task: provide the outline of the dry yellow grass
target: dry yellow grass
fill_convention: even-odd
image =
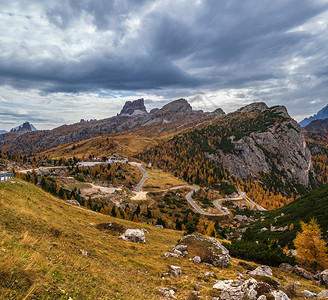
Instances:
[[[73,299],[159,299],[158,287],[177,287],[177,298],[183,299],[192,292],[196,283],[200,284],[203,299],[210,299],[217,294],[211,289],[216,279],[203,277],[205,271],[213,271],[219,279],[234,279],[237,273],[244,271],[234,258],[226,270],[190,262],[188,258],[163,258],[163,254],[182,237],[182,232],[156,228],[150,225],[121,220],[73,206],[48,194],[31,184],[16,179],[0,185],[0,299]],[[130,243],[98,230],[95,225],[113,221],[131,228],[145,228],[150,232],[146,234],[147,244]],[[290,273],[283,273],[273,268],[274,275],[285,277],[279,280],[283,285],[297,280],[302,283],[302,288],[317,291],[321,289],[312,282],[306,281]],[[182,270],[182,275],[179,279],[172,277],[160,278],[159,273],[166,272],[169,265],[179,265]],[[84,256],[80,250],[88,251],[88,256]]]
[[[146,169],[148,175],[148,179],[145,181],[144,186],[144,190],[151,191],[155,191],[167,189],[171,187],[183,185],[190,185],[185,181],[183,180],[178,178],[167,172],[165,172],[160,169],[153,167],[150,169]],[[142,167],[146,168],[146,164]]]
[[[80,159],[86,158],[90,155],[94,155],[95,157],[110,156],[112,152],[119,154],[124,157],[128,157],[130,158],[135,154],[141,151],[149,149],[149,148],[158,144],[159,139],[133,133],[129,134],[115,135],[106,135],[92,138],[78,142],[63,145],[53,148],[42,153],[43,154],[47,155],[51,158],[69,158],[74,156]],[[107,145],[108,143],[107,139],[116,143],[116,146],[113,148],[108,148]],[[103,146],[99,147],[100,143]],[[74,144],[74,150],[72,148]]]

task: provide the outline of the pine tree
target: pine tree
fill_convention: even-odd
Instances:
[[[327,247],[322,237],[322,233],[316,221],[313,217],[308,224],[301,221],[302,232],[298,232],[294,242],[297,252],[296,259],[300,265],[315,271],[328,267],[327,252]]]

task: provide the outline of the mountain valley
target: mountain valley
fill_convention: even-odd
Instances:
[[[294,265],[302,263],[295,254],[294,242],[303,222],[310,222],[315,217],[322,231],[320,236],[324,242],[328,240],[325,210],[327,200],[328,154],[326,133],[304,131],[289,115],[284,106],[269,107],[264,103],[259,102],[248,105],[234,112],[226,114],[219,108],[210,113],[194,110],[186,100],[180,99],[147,113],[143,99],[127,102],[117,116],[105,120],[82,122],[46,131],[34,131],[32,125],[25,133],[26,125],[1,136],[0,167],[2,172],[14,173],[16,178],[0,183],[0,225],[2,237],[0,264],[0,291],[5,298],[58,299],[87,299],[92,298],[119,299],[257,299],[262,295],[269,299],[304,299],[304,290],[317,294],[325,294],[325,283],[315,284],[314,278],[328,266],[312,269],[304,265],[306,270]],[[218,266],[209,250],[215,236],[215,245],[225,253],[230,253],[228,262]],[[267,278],[254,272],[261,264],[271,269]],[[134,233],[140,235],[146,241],[129,240],[128,231],[138,230]],[[252,284],[256,297],[245,296],[252,290],[244,284]],[[188,238],[185,243],[179,241],[185,234]],[[235,279],[235,287],[231,287],[229,281]],[[179,244],[188,250],[184,255],[182,249]],[[232,296],[236,292],[243,296]]]

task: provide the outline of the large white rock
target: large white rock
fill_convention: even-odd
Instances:
[[[303,290],[302,293],[306,298],[316,298],[317,296],[317,294],[309,291],[307,290]]]
[[[328,299],[328,290],[324,290],[322,291],[317,295],[317,299]]]
[[[328,286],[328,269],[327,269],[323,271],[319,274],[319,278],[320,284],[322,284]]]
[[[170,268],[170,273],[175,277],[179,277],[181,273],[181,268],[177,266],[171,265]]]
[[[193,262],[198,264],[201,263],[201,258],[199,256],[195,256],[193,259]]]
[[[179,245],[178,245],[174,247],[175,249],[181,251],[182,252],[187,250],[187,245],[181,245],[183,244]]]
[[[247,216],[241,215],[236,215],[233,219],[239,222],[246,222],[248,220]]]
[[[232,285],[233,280],[219,280],[217,281],[216,281],[213,287],[213,289],[224,290],[230,287],[231,283]]]
[[[142,230],[136,229],[127,229],[124,234],[119,237],[120,238],[126,241],[134,242],[139,243],[146,243],[145,234]]]
[[[248,273],[251,275],[254,276],[262,276],[271,277],[272,275],[272,271],[270,267],[265,265],[263,265],[256,268],[256,269]]]
[[[242,299],[255,300],[257,299],[257,293],[256,289],[257,285],[257,281],[255,279],[251,278],[247,280],[219,280],[214,284],[213,289],[217,289],[217,290],[221,291],[220,298],[220,300],[238,300]]]
[[[288,296],[282,291],[278,290],[280,291],[273,291],[271,292],[275,300],[290,300]]]
[[[174,297],[175,292],[174,290],[167,288],[159,288],[160,292],[162,293],[165,298],[170,299],[176,299],[175,295]]]
[[[217,239],[211,237],[207,237],[199,233],[195,233],[188,235],[184,236],[180,241],[181,244],[187,244],[192,243],[188,246],[188,250],[193,251],[193,244],[199,253],[194,253],[200,256],[202,262],[209,263],[217,267],[224,267],[224,268],[228,266],[231,259],[229,252]],[[205,256],[204,253],[209,253]]]
[[[294,266],[293,271],[293,272],[299,276],[309,280],[313,280],[314,278],[312,273],[302,268],[300,268],[298,265]]]

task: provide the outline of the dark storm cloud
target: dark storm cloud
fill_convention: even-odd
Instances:
[[[102,90],[159,90],[159,93],[178,95],[180,89],[187,96],[202,90],[212,91],[224,89],[237,89],[249,88],[257,91],[237,92],[245,98],[259,96],[277,101],[278,97],[292,104],[291,97],[307,95],[322,97],[326,92],[326,79],[328,67],[322,63],[327,61],[327,44],[326,30],[317,30],[315,19],[327,10],[327,2],[290,0],[278,1],[259,0],[239,1],[163,1],[93,0],[43,1],[11,1],[3,5],[2,12],[7,19],[0,19],[0,34],[7,37],[0,40],[0,81],[2,85],[9,85],[18,89],[36,89],[43,93],[68,92],[73,93]],[[6,31],[15,23],[18,28],[11,36]],[[312,77],[312,84],[304,84],[307,75]]]

